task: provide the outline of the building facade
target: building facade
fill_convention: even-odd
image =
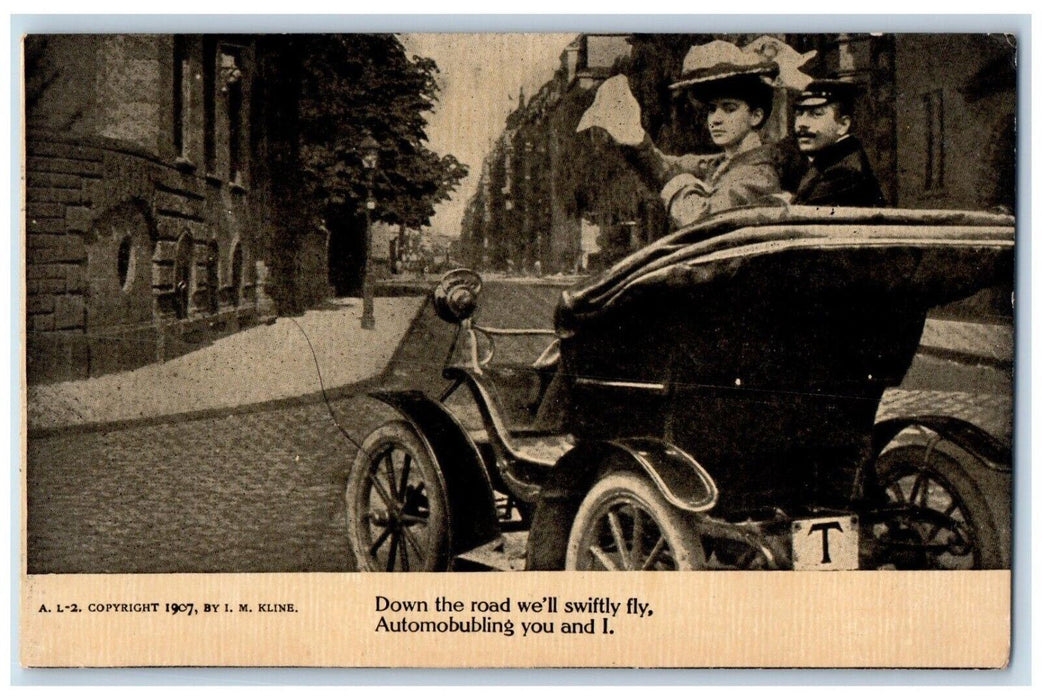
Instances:
[[[563,50],[555,76],[526,101],[523,94],[482,166],[477,192],[473,195],[464,218],[461,247],[467,263],[481,268],[526,273],[570,273],[584,268],[589,260],[582,243],[582,231],[593,225],[599,232],[600,249],[607,251],[647,242],[659,236],[659,220],[649,222],[642,213],[653,210],[644,201],[652,196],[606,144],[574,132],[579,118],[591,102],[597,88],[629,54],[630,46],[625,35],[582,34]],[[589,158],[591,148],[597,153]]]
[[[266,242],[277,233],[266,153],[270,136],[264,131],[263,107],[253,98],[260,77],[256,41],[241,35],[57,35],[27,37],[24,48],[26,69],[25,208],[27,311],[27,370],[29,382],[75,379],[134,367],[181,354],[275,313],[266,289],[271,265],[265,256]],[[303,265],[324,265],[326,260],[301,246]]]
[[[1015,39],[1004,35],[941,35],[897,36],[894,55],[895,75],[895,124],[897,132],[896,175],[897,201],[908,207],[989,209],[1001,207],[1013,212],[1015,203],[1016,155],[1016,68]]]

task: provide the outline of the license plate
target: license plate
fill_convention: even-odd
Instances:
[[[827,571],[832,570],[858,570],[859,539],[857,517],[847,515],[795,520],[791,528],[792,538],[793,570]]]

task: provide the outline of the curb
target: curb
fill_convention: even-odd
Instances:
[[[1015,361],[996,358],[945,347],[920,345],[917,352],[920,354],[965,365],[984,367],[1005,371],[1013,371]]]

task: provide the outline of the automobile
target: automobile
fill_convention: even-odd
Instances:
[[[974,423],[927,406],[915,413],[878,418],[883,392],[900,385],[916,354],[929,310],[1013,281],[1014,219],[1007,215],[978,212],[788,206],[734,210],[690,226],[637,251],[597,277],[561,293],[550,329],[492,328],[474,321],[483,288],[480,276],[464,268],[446,273],[432,302],[440,318],[458,327],[442,373],[450,387],[438,398],[415,391],[374,392],[397,416],[367,435],[351,466],[346,487],[349,544],[360,569],[372,571],[450,571],[464,556],[512,531],[526,531],[525,567],[534,570],[781,570],[1008,568],[1009,491],[1012,466],[1010,446]],[[547,350],[527,367],[496,367],[496,340],[546,336]],[[471,397],[482,424],[469,430],[451,408],[460,394]],[[509,415],[520,411],[531,419],[519,428]]]

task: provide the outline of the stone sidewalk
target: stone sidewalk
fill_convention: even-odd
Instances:
[[[985,324],[928,318],[920,343],[920,351],[901,386],[888,390],[883,397],[876,420],[909,415],[944,415],[968,421],[1008,444],[1012,444],[1014,419],[1013,410],[1013,390],[1014,330],[1011,324]]]
[[[1012,324],[995,324],[975,323],[937,319],[928,319],[920,343],[921,347],[927,351],[949,351],[965,357],[1000,363],[1012,362],[1014,354],[1014,334]]]
[[[255,327],[217,340],[210,346],[163,363],[88,379],[29,387],[26,413],[30,432],[73,426],[122,422],[241,407],[314,394],[326,390],[352,385],[381,375],[411,325],[423,301],[422,297],[376,298],[375,303],[376,328],[370,332],[360,328],[361,303],[359,299],[336,299],[299,317],[280,317],[271,325]]]

